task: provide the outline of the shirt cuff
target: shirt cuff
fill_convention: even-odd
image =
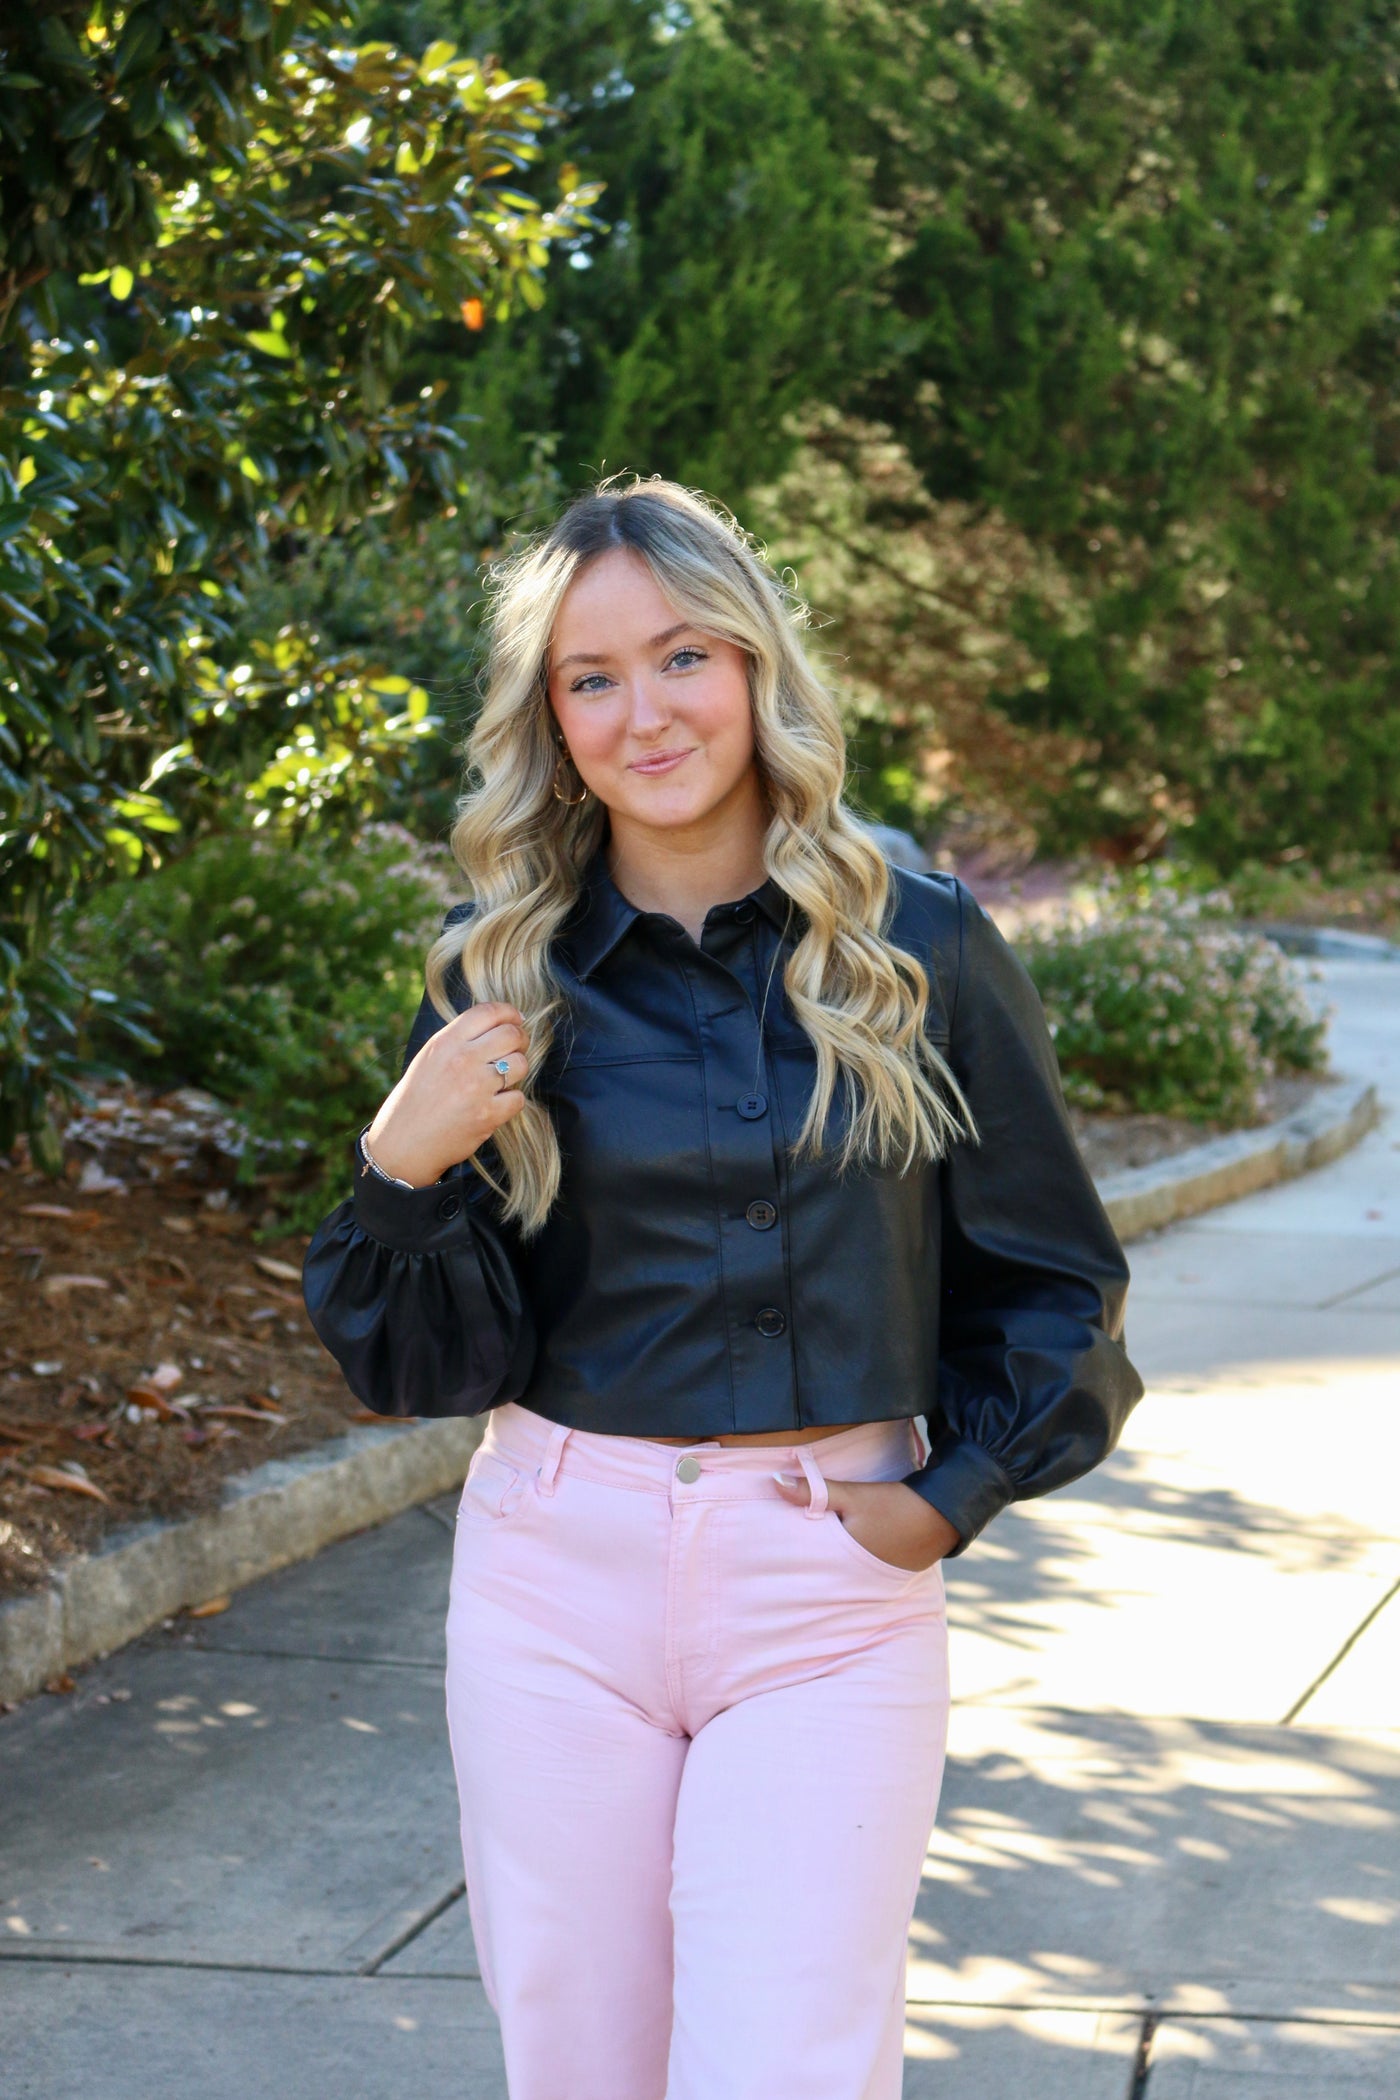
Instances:
[[[957,1557],[987,1525],[1015,1496],[1014,1483],[992,1456],[982,1448],[945,1430],[943,1438],[935,1444],[928,1462],[917,1471],[904,1477],[905,1483],[942,1514],[959,1533],[959,1543],[946,1558]]]
[[[473,1231],[469,1196],[461,1169],[454,1170],[434,1184],[416,1188],[400,1185],[368,1169],[361,1141],[355,1141],[354,1211],[356,1222],[368,1237],[398,1252],[428,1254],[444,1251],[470,1241]],[[468,1168],[472,1181],[481,1179]]]

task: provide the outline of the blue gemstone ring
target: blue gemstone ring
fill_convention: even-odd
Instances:
[[[495,1061],[493,1067],[502,1077],[508,1077],[510,1068],[508,1058],[502,1058]]]

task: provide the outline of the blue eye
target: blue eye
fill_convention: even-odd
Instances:
[[[676,651],[670,660],[671,665],[680,665],[681,658],[688,658],[698,662],[707,661],[707,652],[694,645],[685,645]],[[688,669],[689,665],[681,667]]]

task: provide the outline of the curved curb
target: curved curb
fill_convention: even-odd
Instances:
[[[220,1508],[179,1520],[152,1520],[118,1530],[94,1553],[75,1557],[57,1570],[47,1588],[0,1603],[0,1702],[24,1699],[64,1671],[109,1653],[185,1607],[207,1602],[461,1484],[484,1427],[481,1418],[455,1418],[403,1426],[368,1425],[293,1457],[275,1460],[226,1482]]]
[[[0,1703],[22,1700],[68,1669],[107,1654],[184,1608],[227,1593],[461,1484],[484,1427],[481,1418],[456,1418],[412,1425],[367,1425],[293,1458],[273,1461],[225,1484],[219,1509],[180,1520],[155,1520],[118,1530],[97,1552],[68,1561],[43,1590],[0,1603]],[[1116,1232],[1125,1241],[1322,1165],[1356,1144],[1379,1120],[1380,1106],[1374,1085],[1342,1085],[1277,1124],[1221,1138],[1159,1163],[1109,1177],[1098,1185]]]
[[[1382,936],[1329,927],[1318,927],[1292,923],[1243,922],[1242,930],[1260,933],[1291,954],[1331,960],[1366,961],[1400,961],[1400,945]]]
[[[1354,1146],[1380,1121],[1381,1109],[1375,1084],[1352,1082],[1335,1086],[1295,1113],[1263,1128],[1233,1133],[1139,1169],[1126,1170],[1100,1181],[1099,1191],[1119,1239],[1127,1241],[1327,1164]]]

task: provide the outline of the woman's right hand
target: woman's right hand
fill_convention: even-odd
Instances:
[[[528,1068],[529,1041],[522,1015],[512,1005],[487,1001],[470,1007],[426,1041],[380,1108],[366,1136],[374,1161],[385,1174],[421,1187],[435,1183],[447,1169],[470,1157],[495,1131],[521,1111],[527,1099],[521,1087]],[[505,1076],[494,1070],[495,1060],[507,1058],[510,1070]]]

